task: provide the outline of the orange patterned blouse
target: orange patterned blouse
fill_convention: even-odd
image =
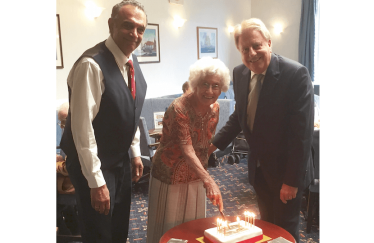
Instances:
[[[190,167],[185,160],[179,145],[192,145],[198,158],[205,169],[207,169],[208,163],[208,149],[215,131],[219,117],[219,105],[217,101],[211,106],[211,110],[202,116],[199,116],[191,105],[192,93],[181,96],[173,101],[166,111],[163,120],[162,136],[159,146],[153,159],[152,174],[153,177],[167,184],[181,184],[190,182],[200,180],[194,171]]]

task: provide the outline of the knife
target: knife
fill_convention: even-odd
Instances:
[[[221,210],[220,213],[224,221],[226,221],[226,219],[223,212]],[[230,230],[229,222],[227,225]]]

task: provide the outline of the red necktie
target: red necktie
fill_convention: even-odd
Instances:
[[[128,86],[133,97],[133,99],[135,99],[136,89],[134,73],[133,62],[131,60],[127,60],[129,61],[125,64],[129,67],[128,76]]]

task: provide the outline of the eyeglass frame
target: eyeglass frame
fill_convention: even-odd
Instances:
[[[204,83],[200,83],[200,86],[206,90],[209,90],[210,86],[212,89],[212,91],[221,91],[221,85],[219,84],[210,84],[206,82],[202,82]]]

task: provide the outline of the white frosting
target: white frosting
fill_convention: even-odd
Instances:
[[[262,229],[258,228],[260,227],[249,225],[251,226],[244,226],[244,221],[240,221],[241,228],[245,228],[247,229],[234,234],[224,236],[222,233],[218,233],[217,231],[217,227],[211,228],[204,231],[204,237],[205,237],[214,242],[223,243],[234,243],[246,240],[263,234]],[[233,226],[236,228],[236,226],[239,223],[235,222],[228,225]]]

